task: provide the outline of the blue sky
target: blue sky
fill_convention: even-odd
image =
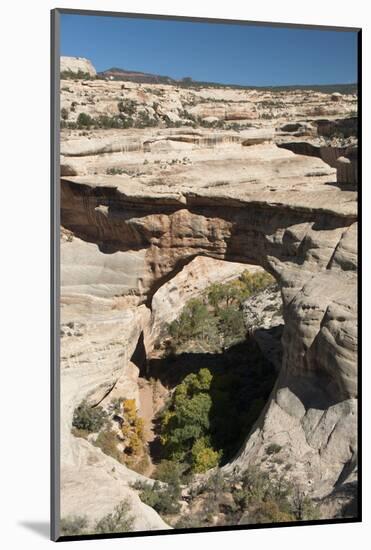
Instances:
[[[113,67],[149,72],[177,78],[189,76],[197,80],[260,86],[275,85],[352,83],[357,81],[357,34],[353,31],[334,31],[252,26],[246,25],[201,23],[178,21],[138,19],[118,17],[61,14],[61,55],[86,57],[90,59],[98,71]]]

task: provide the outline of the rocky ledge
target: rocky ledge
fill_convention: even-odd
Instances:
[[[137,397],[136,368],[131,360],[140,339],[148,355],[163,323],[173,318],[172,304],[177,308],[206,281],[221,280],[241,271],[241,264],[260,266],[275,277],[282,300],[282,359],[278,379],[269,400],[236,457],[225,467],[226,471],[264,463],[266,446],[276,444],[282,448],[284,461],[273,466],[280,472],[285,466],[288,477],[323,506],[323,514],[339,515],[345,499],[353,499],[357,466],[357,194],[353,185],[342,185],[336,178],[336,167],[323,160],[323,154],[309,155],[278,146],[274,131],[252,129],[239,132],[180,129],[145,129],[90,133],[87,140],[73,133],[66,135],[62,143],[61,213],[62,231],[62,320],[61,361],[62,450],[61,462],[62,514],[78,513],[82,500],[89,503],[89,512],[97,516],[128,495],[137,511],[136,529],[161,529],[167,526],[153,510],[141,503],[129,482],[139,475],[102,454],[100,450],[70,434],[73,409],[84,398],[98,404],[116,384],[123,384],[127,395]],[[218,268],[192,264],[199,256],[219,261]],[[250,304],[250,315],[256,304]],[[80,93],[80,84],[73,93]]]

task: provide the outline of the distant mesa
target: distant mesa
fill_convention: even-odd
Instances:
[[[96,76],[97,72],[90,60],[82,57],[77,57],[61,56],[60,61],[60,69],[61,73],[65,72],[72,73],[76,73],[77,75],[82,73],[87,74],[92,77]]]
[[[163,84],[167,84],[176,83],[179,82],[167,76],[159,75],[155,74],[129,70],[113,67],[99,73],[99,77],[100,76],[115,80],[124,80],[131,81],[139,83],[156,84],[156,83]]]
[[[358,90],[357,83],[338,84],[286,85],[258,86],[195,80],[188,76],[179,79],[175,79],[169,76],[125,69],[117,67],[112,67],[103,71],[97,72],[90,60],[82,57],[77,57],[61,56],[61,73],[73,73],[78,76],[87,75],[101,79],[120,81],[128,81],[140,84],[170,84],[178,86],[190,87],[207,87],[271,91],[313,90],[314,91],[332,94],[331,100],[335,102],[341,101],[341,94],[357,94]],[[65,75],[68,77],[73,75]]]

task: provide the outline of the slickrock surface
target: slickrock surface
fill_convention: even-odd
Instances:
[[[266,92],[226,89],[204,89],[190,90],[173,86],[99,81],[62,81],[62,104],[68,111],[68,121],[76,121],[79,114],[120,116],[119,101],[136,101],[133,120],[156,120],[157,127],[117,129],[63,129],[61,146],[62,296],[61,382],[62,392],[62,513],[79,513],[82,502],[88,502],[89,513],[96,517],[111,510],[124,495],[131,496],[138,512],[137,529],[165,528],[160,516],[140,502],[128,482],[139,475],[115,463],[86,441],[70,435],[73,408],[86,397],[98,403],[119,380],[129,395],[136,396],[136,367],[129,361],[142,334],[148,355],[163,323],[172,320],[192,294],[211,282],[237,276],[247,263],[262,267],[276,277],[283,303],[282,367],[270,399],[238,455],[225,469],[263,462],[266,447],[273,442],[282,446],[283,464],[264,464],[278,470],[289,464],[286,475],[314,497],[326,497],[325,513],[336,514],[342,500],[337,496],[346,479],[354,481],[357,454],[356,425],[357,381],[357,194],[355,186],[336,181],[336,166],[321,154],[295,153],[292,147],[278,147],[285,141],[293,141],[292,132],[304,132],[306,142],[314,146],[325,116],[329,122],[354,115],[356,97],[304,92]],[[190,127],[195,119],[211,124],[222,120],[223,128]],[[231,120],[241,125],[241,129],[229,127]],[[180,123],[181,127],[164,127],[169,124]]]
[[[143,306],[116,310],[114,301],[90,296],[76,297],[72,300],[64,298],[62,292],[61,309],[61,325],[62,331],[61,348],[61,516],[81,515],[81,510],[92,521],[110,513],[115,506],[124,499],[129,499],[135,520],[134,530],[164,529],[169,528],[153,509],[142,503],[130,484],[143,477],[120,464],[84,439],[74,437],[71,432],[73,410],[87,397],[94,403],[100,403],[108,392],[118,383],[122,392],[129,398],[138,398],[138,390],[136,380],[138,375],[130,361],[143,326],[148,322],[149,311]]]
[[[123,118],[131,117],[138,118],[140,111],[152,119],[165,120],[167,116],[174,123],[180,120],[190,125],[196,116],[210,123],[214,119],[260,126],[276,124],[281,125],[290,121],[314,121],[326,118],[344,118],[353,114],[357,109],[357,98],[353,95],[340,95],[339,101],[333,102],[330,94],[308,90],[271,91],[249,90],[226,88],[187,88],[164,84],[143,84],[128,82],[97,80],[72,82],[68,80],[61,80],[61,106],[69,111],[68,121],[75,121],[81,111],[93,117],[101,115],[118,115],[123,114]],[[72,66],[72,61],[62,61],[62,70],[76,65],[75,71],[79,69],[88,72],[88,66],[82,58],[78,59]],[[135,103],[135,109],[120,110],[119,101]]]

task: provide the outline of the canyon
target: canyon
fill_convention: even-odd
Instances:
[[[277,379],[268,400],[236,455],[220,469],[227,474],[254,465],[286,477],[317,503],[323,519],[341,517],[347,507],[351,518],[355,515],[357,477],[357,97],[353,94],[332,94],[302,90],[266,91],[113,81],[93,78],[95,73],[84,60],[82,73],[88,66],[91,79],[71,78],[61,81],[60,212],[61,221],[60,372],[61,517],[79,515],[82,509],[91,520],[99,520],[125,498],[130,502],[136,531],[172,528],[153,508],[142,502],[133,485],[138,481],[153,484],[153,480],[112,459],[88,440],[71,434],[74,410],[86,399],[93,408],[112,395],[135,399],[140,411],[146,408],[139,383],[145,363],[154,357],[167,325],[180,314],[185,304],[212,284],[229,282],[245,271],[270,273],[278,285],[274,297],[261,295],[246,303],[243,310],[250,334],[277,369]],[[269,300],[281,308],[282,338],[267,341],[265,330],[273,327],[270,316],[259,318]],[[267,458],[267,447],[279,445],[281,462]],[[79,61],[65,63],[66,70],[79,71]],[[143,357],[137,362],[138,348]]]

